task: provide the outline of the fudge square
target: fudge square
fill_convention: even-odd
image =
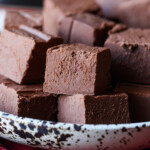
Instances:
[[[5,19],[4,26],[5,28],[9,28],[14,27],[19,28],[19,26],[23,24],[34,28],[41,28],[42,26],[42,12],[38,11],[40,12],[31,12],[15,11],[5,11]]]
[[[37,30],[24,25],[21,25],[19,29],[14,28],[4,29],[0,37],[0,46],[1,44],[0,53],[0,74],[1,74],[14,81],[19,84],[38,83],[43,82],[44,80],[45,67],[46,57],[46,53],[47,49],[53,46],[63,43],[63,42],[62,38],[50,36],[43,33]]]
[[[137,29],[130,28],[126,30],[125,31],[113,34],[110,35],[105,44],[105,47],[109,48],[111,52],[112,58],[112,74],[113,80],[121,82],[137,83],[146,84],[150,84],[150,49],[149,42],[150,44],[150,39],[149,34],[150,36],[150,30],[148,29]]]
[[[128,123],[130,122],[129,113],[128,102],[128,98],[127,94],[123,93],[122,93],[117,94],[104,95],[96,96],[88,96],[86,95],[78,94],[71,96],[67,96],[63,95],[59,97],[58,104],[58,121],[61,122],[71,123],[86,124],[109,124],[124,123]]]
[[[42,90],[42,84],[28,85],[19,85],[8,79],[0,75],[0,110],[5,112],[24,117],[34,118],[37,119],[48,120],[57,121],[57,99],[56,95],[45,93]]]
[[[45,76],[44,91],[46,92],[60,94],[86,94],[93,95],[101,93],[103,91],[107,90],[110,86],[110,75],[111,57],[109,49],[98,47],[92,47],[80,44],[78,44],[64,45],[66,44],[51,48],[47,51],[47,55],[46,70]]]
[[[129,98],[129,106],[130,112],[131,122],[141,122],[150,121],[150,86],[148,85],[142,85],[130,83],[119,83],[116,88],[115,91],[122,92],[126,92],[128,94]]]
[[[150,1],[148,0],[131,0],[133,1],[129,0],[131,1],[126,1],[120,5],[119,5],[117,14],[118,18],[118,20],[130,27],[148,28],[150,28],[150,24],[149,20],[150,16],[149,10],[150,5]]]
[[[43,26],[44,32],[54,35],[58,35],[58,23],[60,19],[66,16],[70,15],[77,14],[85,12],[94,12],[99,10],[99,7],[94,0],[62,0],[44,0],[43,18]]]
[[[85,44],[91,46],[103,46],[105,41],[108,36],[108,31],[116,24],[113,22],[99,17],[88,13],[83,13],[85,14],[80,14],[73,16],[68,17],[64,17],[59,23],[59,31],[58,35],[59,35],[65,39],[63,40],[67,43],[80,43]]]

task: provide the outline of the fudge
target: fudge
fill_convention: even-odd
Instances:
[[[70,43],[70,39],[72,28],[73,22],[73,20],[74,22],[73,17],[69,16],[71,17],[62,17],[64,18],[60,20],[58,24],[58,35],[63,38],[65,44],[66,44]]]
[[[114,22],[101,18],[97,16],[91,15],[93,14],[83,13],[85,14],[80,14],[73,16],[65,17],[60,21],[58,29],[58,35],[59,35],[64,38],[65,43],[80,43],[85,44],[91,46],[103,46],[106,39],[108,35],[108,31],[114,26]]]
[[[109,49],[98,47],[92,47],[80,44],[75,44],[65,45],[66,44],[58,46],[49,49],[47,52],[46,71],[45,76],[44,91],[46,92],[60,94],[81,94],[96,95],[106,90],[110,87],[110,75],[111,57]]]
[[[67,96],[63,95],[59,97],[58,102],[58,121],[63,122],[69,123],[88,124],[109,124],[124,123],[128,123],[130,122],[129,113],[128,102],[128,98],[127,94],[123,93],[118,93],[114,94],[106,95],[94,96],[90,96],[79,94],[78,94],[71,96]]]
[[[115,18],[117,16],[118,12],[117,9],[118,11],[118,7],[120,4],[124,4],[124,2],[129,1],[131,0],[96,0],[97,4],[98,3],[102,10],[103,15],[106,17],[111,18]]]
[[[107,17],[115,19],[122,22],[130,27],[137,27],[144,28],[148,28],[150,27],[150,23],[149,21],[150,15],[149,11],[150,1],[148,0],[96,0],[97,2],[100,6],[102,10],[104,16]]]
[[[110,30],[109,31],[108,33],[109,35],[113,33],[118,33],[123,31],[129,28],[124,24],[120,24],[118,23],[116,24],[114,25],[116,26],[112,26],[114,27]]]
[[[43,23],[43,28],[45,32],[53,35],[57,35],[58,33],[58,23],[59,19],[63,18],[65,16],[77,14],[85,12],[94,12],[99,10],[99,6],[96,4],[94,0],[73,0],[75,1],[69,0],[44,0],[43,18],[44,24]]]
[[[149,70],[150,64],[150,59],[149,61],[150,55],[150,45],[149,47],[150,40],[149,36],[150,34],[150,30],[148,29],[134,29],[130,28],[122,32],[111,34],[110,35],[105,44],[105,47],[109,48],[111,52],[112,58],[112,76],[114,81],[127,82],[131,83],[135,83],[150,84],[150,68]]]
[[[127,83],[119,83],[116,88],[115,90],[118,91],[122,92],[126,92],[128,94],[129,98],[129,105],[131,121],[134,122],[139,122],[150,121],[150,107],[149,109],[150,105],[150,86],[148,85],[142,85]]]
[[[131,1],[127,1],[119,6],[118,8],[118,12],[117,16],[119,20],[123,23],[127,24],[130,27],[135,27],[146,28],[150,28],[150,24],[149,20],[150,16],[150,1],[148,0],[129,0]]]
[[[47,35],[37,30],[24,25],[20,25],[19,29],[14,28],[4,29],[0,37],[0,46],[1,44],[0,53],[0,74],[1,74],[14,81],[19,84],[21,84],[38,83],[43,82],[44,78],[45,69],[46,57],[46,53],[47,49],[51,47],[62,43],[63,42],[62,38],[58,37],[54,37],[49,35]]]
[[[42,13],[40,12],[31,12],[15,11],[5,11],[5,16],[4,27],[7,28],[13,28],[11,27],[19,28],[20,25],[26,25],[34,28],[38,28],[38,29],[42,28]]]
[[[57,115],[57,99],[56,95],[45,93],[42,90],[42,84],[28,85],[19,85],[8,79],[0,75],[0,111],[5,111],[3,112],[9,113],[20,116],[25,117],[33,118],[38,119],[47,120],[56,121]]]

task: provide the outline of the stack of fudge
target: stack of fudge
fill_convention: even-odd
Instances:
[[[150,21],[149,23],[150,14],[149,10],[150,6],[150,0],[126,0],[128,1],[122,0],[96,0],[103,10],[103,14],[105,17],[117,20],[127,25],[128,29],[122,28],[119,32],[113,31],[109,32],[109,36],[104,45],[106,47],[110,49],[112,57],[112,62],[111,73],[113,81],[116,83],[115,91],[126,92],[129,97],[129,104],[130,116],[131,122],[137,122],[150,121],[150,80],[150,73],[149,69],[150,65],[149,61],[150,53],[149,54],[150,47],[149,42],[150,44]]]
[[[20,12],[16,12],[10,11],[12,12],[5,12],[5,17],[4,28],[0,36],[0,82],[0,110],[5,112],[24,117],[28,117],[33,118],[47,120],[57,121],[57,95],[43,92],[43,85],[45,70],[46,59],[46,55],[47,49],[51,47],[56,46],[63,43],[63,39],[59,37],[50,35],[40,31],[42,28],[42,17],[41,13],[37,12],[33,13]]]
[[[66,0],[44,0],[44,10],[43,14],[44,18],[44,23],[43,30],[48,33],[61,36],[64,40],[65,44],[50,48],[47,52],[45,79],[43,88],[44,92],[59,94],[58,101],[58,121],[63,122],[86,124],[99,124],[122,123],[130,123],[128,100],[128,95],[123,92],[115,92],[111,91],[111,76],[110,72],[112,59],[110,51],[108,48],[104,48],[104,43],[108,37],[108,34],[112,29],[117,28],[116,30],[121,30],[118,28],[124,28],[123,24],[116,28],[116,24],[114,22],[101,17],[101,12],[96,2],[92,0],[78,0],[74,1]]]
[[[123,5],[123,0],[118,3],[114,3],[113,7],[114,13],[111,17],[105,13],[104,1],[100,0],[95,1],[93,0],[44,0],[43,12],[17,12],[11,11],[5,13],[5,17],[4,28],[0,36],[0,110],[9,113],[20,116],[53,121],[84,124],[110,124],[125,123],[145,121],[150,121],[149,110],[150,104],[149,100],[150,96],[150,89],[149,52],[150,48],[149,44],[150,40],[149,36],[150,29],[144,29],[139,25],[140,28],[133,28],[134,26],[130,26],[127,22],[120,19],[120,24],[113,20],[117,16],[120,6],[126,6],[130,11],[131,5]],[[129,0],[129,3],[133,2],[132,6],[135,1]]]

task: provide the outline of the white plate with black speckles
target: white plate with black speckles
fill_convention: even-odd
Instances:
[[[125,149],[130,150],[148,148],[150,147],[150,122],[140,123],[129,124],[107,125],[80,125],[61,123],[57,123],[26,118],[19,117],[6,113],[0,112],[0,137],[19,143],[35,147],[43,148],[47,149],[49,148],[53,149],[74,150],[98,150],[96,149],[103,150],[110,150]]]

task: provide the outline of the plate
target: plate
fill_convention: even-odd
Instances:
[[[23,118],[2,112],[0,112],[0,137],[11,141],[30,146],[42,148],[47,149],[52,149],[75,150],[105,150],[130,149],[134,150],[135,149],[141,149],[150,147],[150,122],[137,123],[129,124],[95,125],[86,125],[88,124],[82,125],[76,124],[62,123],[58,123],[27,118]]]

